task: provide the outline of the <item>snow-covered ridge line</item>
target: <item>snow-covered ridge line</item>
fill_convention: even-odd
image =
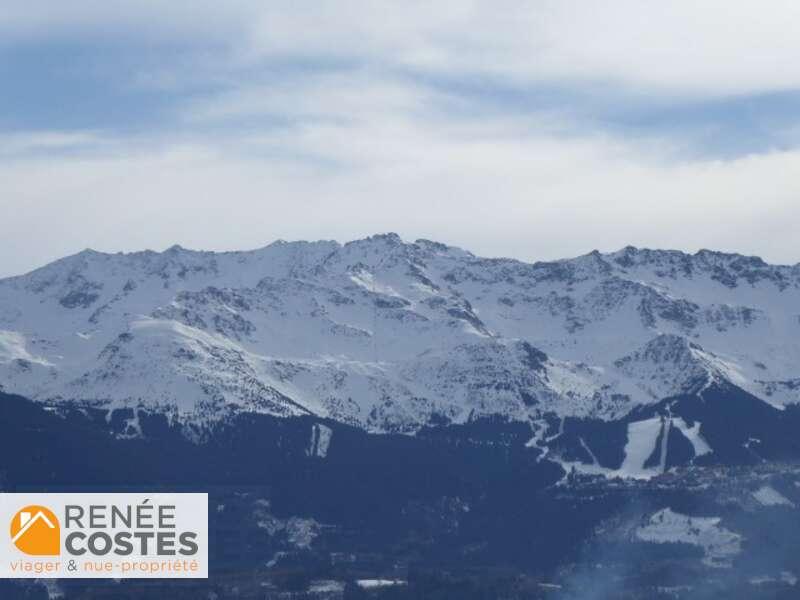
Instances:
[[[684,265],[693,262],[710,266],[733,265],[739,270],[746,268],[767,268],[792,271],[800,270],[800,262],[793,264],[776,264],[768,263],[758,256],[702,249],[694,253],[677,250],[628,246],[617,251],[606,253],[595,250],[578,257],[568,257],[547,261],[527,262],[519,259],[500,257],[480,257],[460,248],[425,239],[417,239],[412,245],[442,252],[456,252],[479,261],[488,261],[503,264],[517,264],[531,267],[544,268],[562,264],[589,264],[598,259],[626,267],[645,264]],[[192,249],[176,244],[160,252],[149,249],[131,252],[106,252],[87,248],[75,254],[64,257],[26,274],[5,278],[12,279],[28,276],[41,269],[54,265],[90,257],[113,257],[117,259],[136,261],[156,261],[159,257],[190,256],[201,258],[227,257],[240,258],[267,252],[282,247],[324,247],[334,252],[348,246],[376,240],[382,240],[407,245],[396,233],[386,233],[344,243],[333,240],[297,241],[276,240],[265,246],[249,250],[235,250],[215,251]]]
[[[168,411],[190,421],[213,421],[239,410],[281,415],[316,414],[376,431],[413,431],[430,422],[462,422],[485,414],[534,421],[546,414],[610,419],[677,393],[698,392],[715,382],[730,382],[778,408],[800,400],[800,301],[800,266],[775,266],[753,257],[702,250],[694,254],[628,247],[613,253],[594,252],[572,259],[538,263],[481,258],[463,250],[428,240],[407,243],[394,233],[348,242],[277,242],[252,251],[209,252],[173,247],[165,251],[108,254],[87,250],[21,276],[0,280],[0,385],[4,390],[51,402],[89,401],[112,408],[135,406]]]

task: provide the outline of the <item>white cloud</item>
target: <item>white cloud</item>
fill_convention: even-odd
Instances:
[[[37,152],[56,151],[67,151],[71,149],[80,149],[88,146],[95,147],[103,142],[102,136],[94,132],[86,131],[35,131],[33,132],[18,132],[7,134],[0,134],[0,156],[14,156]]]
[[[66,4],[40,0],[8,0],[0,16],[0,30],[7,40],[30,36],[55,36],[72,33],[105,35],[114,31],[126,31],[129,38],[225,43],[241,60],[291,58],[355,60],[364,64],[402,66],[443,73],[482,74],[521,82],[604,83],[647,94],[678,96],[713,96],[766,92],[800,87],[800,35],[800,4],[792,0],[774,0],[768,4],[751,0],[695,0],[586,2],[581,0],[497,1],[390,2],[384,1],[321,0],[316,2],[241,0],[206,2],[139,0],[108,3],[98,0],[75,0]]]
[[[4,221],[0,242],[0,276],[21,271],[87,246],[109,251],[167,247],[177,242],[190,247],[225,249],[261,246],[276,238],[353,238],[391,229],[408,238],[427,237],[461,245],[481,254],[546,259],[632,244],[693,250],[703,247],[759,254],[772,261],[799,261],[792,224],[798,222],[800,151],[773,152],[722,161],[682,159],[674,138],[625,139],[577,127],[565,110],[502,114],[502,102],[486,112],[451,88],[421,84],[420,72],[467,79],[491,92],[498,79],[514,83],[587,83],[597,94],[608,86],[626,87],[649,102],[771,91],[800,86],[800,42],[797,4],[777,1],[769,6],[746,2],[549,2],[291,2],[88,2],[29,2],[10,1],[0,16],[0,37],[12,40],[125,31],[130,37],[226,45],[229,51],[203,60],[213,64],[217,93],[198,94],[175,108],[179,128],[127,136],[110,132],[20,132],[0,138],[0,211]],[[340,68],[298,68],[275,78],[247,76],[247,66],[301,59]],[[164,73],[136,73],[136,83],[173,91],[185,75],[165,67]]]
[[[704,247],[760,254],[776,262],[798,261],[793,223],[797,223],[800,182],[792,174],[800,171],[800,152],[776,153],[727,161],[669,163],[641,160],[643,150],[635,144],[606,139],[507,138],[502,129],[464,138],[408,123],[401,126],[382,121],[359,128],[324,125],[292,140],[296,152],[338,152],[353,166],[343,169],[329,169],[306,162],[265,161],[239,149],[240,142],[154,147],[124,156],[18,160],[0,165],[0,210],[4,215],[0,273],[12,274],[87,246],[109,251],[166,247],[177,242],[189,247],[225,249],[255,247],[277,239],[348,239],[394,229],[406,238],[427,237],[461,245],[481,254],[543,259],[582,253],[596,247],[607,251],[627,244],[695,250]],[[14,255],[13,248],[27,249]]]
[[[289,54],[354,56],[444,72],[481,73],[526,82],[604,82],[657,93],[720,95],[784,89],[800,85],[800,73],[795,67],[800,57],[800,5],[790,0],[779,0],[766,6],[760,2],[737,0],[646,2],[639,0],[616,0],[610,3],[567,0],[420,3],[346,2],[334,1],[315,3],[314,9],[288,9],[286,4],[272,4],[251,27],[251,47],[267,54]]]

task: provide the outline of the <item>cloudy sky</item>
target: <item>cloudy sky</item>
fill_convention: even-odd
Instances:
[[[340,1],[70,0],[4,0],[0,20],[0,276],[16,274],[87,247],[105,251],[163,249],[175,243],[202,249],[246,249],[280,239],[350,239],[392,230],[411,240],[424,237],[462,246],[482,255],[548,259],[631,245],[696,250],[703,247],[760,255],[773,262],[800,262],[800,4],[796,1],[678,0],[422,2]]]

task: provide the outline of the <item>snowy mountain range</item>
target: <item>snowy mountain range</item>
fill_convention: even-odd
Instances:
[[[427,240],[406,243],[393,233],[350,242],[278,242],[254,251],[213,253],[173,247],[165,251],[109,254],[86,250],[21,276],[0,280],[0,389],[52,405],[81,404],[112,411],[122,408],[163,412],[177,420],[203,426],[244,411],[283,416],[311,414],[377,432],[413,432],[428,424],[463,423],[492,414],[535,425],[547,417],[613,421],[672,396],[701,393],[710,386],[733,385],[780,411],[800,401],[800,266],[771,266],[758,258],[703,250],[695,254],[628,247],[607,255],[596,251],[573,259],[528,264],[517,260],[480,258],[466,251]]]

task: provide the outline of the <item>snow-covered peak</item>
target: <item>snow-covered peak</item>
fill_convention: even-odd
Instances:
[[[684,337],[672,334],[660,334],[642,347],[615,361],[615,366],[639,387],[655,399],[700,391],[715,381],[724,380],[733,380],[738,384],[740,379],[735,367],[712,353],[707,352],[699,345]]]
[[[800,270],[797,266],[779,265],[769,265],[759,257],[701,249],[693,255],[674,250],[661,250],[641,249],[630,246],[604,256],[619,268],[630,270],[648,270],[660,278],[708,278],[724,286],[734,288],[743,283],[752,285],[767,282],[782,288],[800,284]]]

